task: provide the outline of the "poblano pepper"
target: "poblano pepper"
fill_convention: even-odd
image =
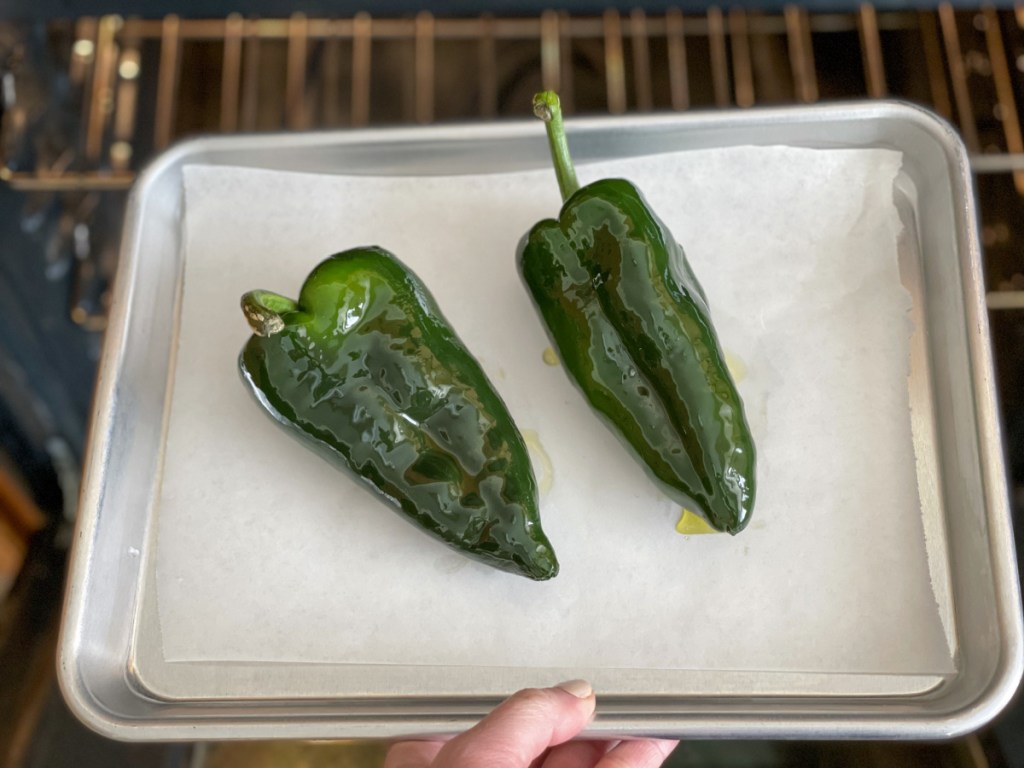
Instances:
[[[455,333],[418,277],[387,251],[371,246],[335,254],[316,267],[303,284],[297,302],[266,291],[253,291],[242,297],[242,307],[254,333],[239,355],[242,377],[267,412],[301,441],[367,483],[418,526],[460,551],[499,569],[544,581],[558,574],[558,560],[540,525],[536,483],[525,444],[505,405],[479,365]]]
[[[622,437],[668,496],[702,514],[713,528],[735,534],[749,523],[755,496],[755,448],[742,403],[713,328],[706,297],[678,242],[633,184],[621,179],[604,179],[579,188],[571,162],[556,94],[547,91],[534,97],[534,112],[545,121],[563,202],[559,218],[540,221],[524,238],[519,251],[519,270],[568,373],[599,415]]]

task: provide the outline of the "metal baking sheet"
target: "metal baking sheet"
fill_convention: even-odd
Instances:
[[[164,662],[155,605],[154,482],[161,453],[176,304],[181,284],[181,168],[193,162],[280,170],[402,175],[510,170],[543,166],[547,160],[534,123],[508,125],[198,140],[181,145],[158,160],[139,181],[129,207],[115,306],[104,354],[61,644],[60,676],[68,701],[85,721],[106,734],[125,739],[387,736],[460,731],[474,721],[504,692],[524,684],[520,669],[489,669],[485,684],[478,669],[445,668],[448,685],[438,689],[435,670],[404,668],[397,684],[393,670],[363,665]],[[922,491],[940,511],[958,654],[952,675],[877,675],[639,670],[622,671],[591,730],[592,735],[643,734],[710,736],[933,738],[971,730],[992,717],[1008,699],[1022,674],[1019,601],[994,399],[972,193],[964,150],[950,128],[920,109],[898,104],[876,104],[723,114],[574,121],[573,148],[582,161],[747,144],[811,147],[885,147],[903,151],[907,190],[897,196],[910,240],[901,245],[917,255],[920,268],[903,277],[923,329],[912,346],[912,399],[928,406],[914,424],[915,438],[934,447],[924,462]]]

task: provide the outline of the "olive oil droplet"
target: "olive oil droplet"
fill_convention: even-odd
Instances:
[[[534,466],[540,468],[541,472],[538,481],[538,489],[541,496],[546,495],[553,485],[554,477],[554,469],[552,461],[540,441],[539,434],[534,430],[522,428],[521,433],[533,460]]]
[[[684,535],[695,535],[719,533],[715,529],[710,526],[703,518],[687,509],[683,508],[681,511],[681,515],[676,527],[677,532]]]
[[[746,378],[747,370],[746,366],[741,358],[727,350],[724,353],[726,365],[734,381],[738,383]]]

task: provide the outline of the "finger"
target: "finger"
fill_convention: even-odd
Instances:
[[[395,743],[388,751],[385,759],[384,768],[428,768],[445,742],[417,741]]]
[[[542,768],[593,768],[605,754],[620,742],[614,741],[572,741],[553,748],[546,759],[542,764]]]
[[[525,768],[548,748],[569,740],[581,732],[593,715],[596,703],[592,687],[584,681],[570,681],[553,688],[524,690],[518,692],[499,706],[474,727],[447,743],[438,754],[435,765],[439,768],[476,768],[481,765],[490,768]]]
[[[658,768],[678,745],[678,741],[658,740],[639,740],[635,741],[624,741],[613,749],[602,759],[596,764],[595,768]]]

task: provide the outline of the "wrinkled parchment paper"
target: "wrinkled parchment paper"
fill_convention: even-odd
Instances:
[[[175,660],[283,661],[525,667],[597,667],[924,673],[952,672],[951,653],[929,577],[911,434],[907,385],[910,296],[901,285],[897,262],[898,219],[892,191],[901,156],[891,151],[744,147],[673,154],[581,166],[580,183],[615,174],[634,180],[683,245],[708,294],[719,336],[731,359],[758,444],[759,488],[754,521],[741,535],[681,536],[673,530],[681,510],[658,492],[612,434],[594,418],[561,369],[542,359],[548,340],[515,271],[515,245],[534,222],[557,213],[559,198],[553,172],[426,178],[366,178],[196,166],[185,168],[185,279],[157,531],[157,590],[165,658]],[[463,339],[479,359],[530,440],[541,487],[543,523],[559,555],[563,572],[552,582],[535,583],[476,564],[422,534],[350,479],[287,436],[259,410],[239,380],[236,358],[249,333],[237,302],[244,291],[261,287],[294,297],[310,268],[332,252],[368,243],[390,248],[422,277]]]

